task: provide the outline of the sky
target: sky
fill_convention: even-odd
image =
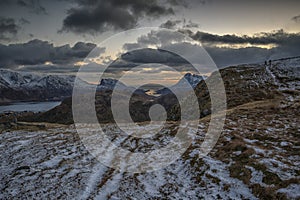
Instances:
[[[194,0],[137,0],[54,0],[50,1],[44,0],[0,0],[0,67],[16,70],[49,73],[75,73],[80,67],[90,64],[96,64],[98,68],[104,68],[105,64],[112,62],[122,54],[137,48],[158,48],[181,49],[179,53],[190,54],[197,49],[205,49],[219,68],[232,65],[255,62],[261,62],[265,60],[300,55],[300,1],[294,0]],[[103,46],[99,45],[104,41],[111,40],[112,36],[132,29],[145,27],[160,27],[171,31],[160,30],[135,33],[126,38],[116,37],[114,41]],[[123,70],[135,60],[131,58],[127,60],[119,57],[123,65],[117,64]],[[97,62],[85,59],[92,50],[98,58]],[[161,74],[166,71],[161,71],[148,66],[147,73],[154,72]],[[189,43],[185,38],[178,35],[174,36],[174,31],[192,39]],[[147,56],[149,52],[143,51],[132,56]],[[160,58],[160,64],[168,54],[154,56]],[[114,49],[115,52],[109,52],[108,49]],[[140,64],[144,64],[144,60],[140,59]],[[163,77],[167,77],[169,73],[165,73]]]

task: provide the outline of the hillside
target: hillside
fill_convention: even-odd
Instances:
[[[224,129],[216,145],[209,155],[202,158],[198,157],[199,149],[205,135],[210,117],[205,117],[199,121],[198,130],[189,130],[195,134],[192,144],[183,156],[167,167],[153,172],[134,174],[124,172],[105,167],[88,152],[79,138],[74,126],[46,125],[47,130],[15,130],[5,131],[0,134],[0,138],[2,142],[0,147],[1,153],[0,157],[3,162],[1,170],[4,174],[0,177],[1,197],[38,198],[74,198],[121,199],[125,198],[152,199],[183,199],[284,199],[300,199],[299,137],[300,99],[282,98],[272,99],[244,104],[228,110]],[[111,124],[104,125],[103,127],[116,144],[133,151],[143,151],[169,141],[177,126],[175,122],[169,122],[157,136],[151,139],[131,138],[120,133],[115,125]]]
[[[300,87],[300,57],[285,59],[273,61],[271,65],[259,64],[252,64],[235,66],[224,68],[219,71],[223,79],[225,87],[227,99],[227,107],[232,108],[250,102],[288,96],[289,98],[293,98],[299,95]],[[180,117],[180,111],[178,101],[172,93],[168,92],[156,97],[137,92],[132,98],[130,108],[131,115],[134,121],[140,122],[149,120],[148,111],[151,105],[158,103],[164,105],[167,111],[169,120],[178,120]],[[26,118],[27,121],[43,121],[59,123],[72,123],[71,99],[68,99],[59,106],[45,113],[40,114],[33,118]],[[96,97],[96,104],[97,114],[99,122],[113,122],[110,106],[110,99],[112,91],[113,90],[109,89],[104,92],[97,92]],[[195,78],[200,81],[195,87],[195,92],[197,96],[200,109],[200,118],[210,114],[210,97],[208,89],[205,82],[213,79],[214,73],[204,81],[198,77]],[[193,77],[189,76],[193,81]]]
[[[170,199],[295,199],[300,199],[299,134],[300,113],[299,70],[299,58],[273,61],[271,65],[245,65],[227,68],[220,70],[225,84],[228,101],[227,115],[223,131],[213,149],[207,156],[199,157],[202,145],[211,117],[209,113],[209,97],[206,87],[202,80],[196,87],[196,92],[200,101],[200,106],[208,110],[200,121],[197,128],[189,128],[189,134],[194,134],[192,143],[184,154],[167,167],[151,172],[134,174],[111,168],[105,166],[91,155],[80,139],[74,125],[65,125],[38,123],[28,123],[23,126],[14,126],[8,131],[3,130],[0,135],[1,143],[0,147],[1,153],[0,158],[3,162],[1,169],[4,175],[0,177],[1,198],[7,197],[24,198],[33,198],[70,199],[74,198],[87,199]],[[178,122],[170,121],[164,125],[162,130],[150,138],[138,138],[125,134],[114,124],[106,123],[101,126],[106,134],[115,144],[132,152],[145,152],[164,145],[171,141],[179,126]],[[70,111],[71,99],[66,99],[61,105],[48,112],[38,115],[42,121],[46,120],[68,124],[72,122],[72,115]],[[146,95],[135,94],[132,101],[134,107],[133,111],[143,111],[134,116],[144,117],[145,109],[148,105],[144,102],[159,101],[166,102],[169,98],[164,95],[155,99]],[[97,101],[96,108],[102,115],[97,118],[111,120],[109,109],[110,90],[98,92],[96,96]],[[111,154],[111,162],[119,161],[109,146],[104,146]],[[97,131],[90,127],[80,127],[90,132]],[[157,127],[149,126],[146,131],[150,133]],[[170,106],[169,110],[174,111],[174,107]],[[137,133],[143,129],[137,128]],[[94,140],[93,133],[90,139]]]

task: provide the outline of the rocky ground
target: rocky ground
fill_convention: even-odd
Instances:
[[[41,199],[94,199],[232,199],[300,199],[300,160],[299,151],[300,145],[299,136],[299,99],[295,98],[282,98],[248,103],[229,110],[224,129],[216,145],[209,155],[202,158],[198,158],[198,152],[207,128],[210,117],[203,118],[199,122],[198,130],[191,130],[197,133],[193,143],[183,156],[172,164],[165,168],[154,172],[135,174],[121,172],[104,166],[91,156],[81,142],[73,126],[53,125],[46,124],[46,130],[39,130],[29,127],[18,130],[4,131],[0,134],[1,165],[0,186],[0,199],[9,199],[13,198],[22,199],[30,198]],[[140,143],[136,138],[122,140],[123,145],[136,149]],[[170,140],[176,124],[171,122],[165,127],[165,136]],[[106,128],[114,140],[118,134],[114,126],[107,124]],[[147,141],[144,145],[153,145],[159,141]]]

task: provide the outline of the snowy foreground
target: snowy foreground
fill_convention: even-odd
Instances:
[[[208,119],[200,120],[198,131],[191,146],[184,155],[166,168],[152,172],[136,174],[121,172],[104,166],[88,152],[80,140],[73,125],[69,126],[52,125],[45,130],[24,130],[5,131],[0,134],[0,156],[1,160],[0,171],[0,199],[10,199],[14,198],[25,199],[125,199],[269,199],[300,199],[300,193],[299,175],[300,169],[299,144],[299,117],[295,111],[295,116],[290,117],[286,110],[282,111],[271,109],[273,102],[263,102],[261,103],[251,104],[229,111],[224,130],[217,144],[211,153],[202,159],[198,157],[199,148],[207,127]],[[176,125],[171,123],[166,126],[163,137],[156,137],[157,141],[130,139],[122,140],[123,145],[132,150],[139,150],[139,145],[152,147],[165,140],[170,140]],[[112,140],[118,140],[118,134],[113,125],[105,125]]]

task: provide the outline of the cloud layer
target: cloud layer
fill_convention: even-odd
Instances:
[[[173,50],[181,55],[185,55],[188,60],[197,60],[199,57],[199,65],[203,66],[203,71],[209,73],[210,68],[206,66],[205,62],[197,52],[204,51],[199,42],[201,42],[218,67],[247,63],[251,63],[264,62],[265,60],[296,56],[299,56],[300,48],[300,33],[287,33],[281,30],[267,33],[259,33],[252,36],[224,35],[219,35],[202,32],[195,32],[186,29],[180,30],[183,34],[166,30],[152,31],[147,34],[137,38],[136,42],[124,44],[123,49],[126,53],[120,56],[120,58],[113,62],[112,66],[109,68],[108,73],[119,73],[141,64],[158,63],[171,66],[180,71],[192,71],[191,67],[185,60],[174,54],[163,51],[151,49],[146,49],[132,52],[133,49],[140,48],[157,47],[163,49]],[[17,69],[25,65],[27,70],[55,72],[70,72],[74,71],[74,66],[78,61],[82,61],[96,46],[96,44],[79,42],[73,46],[67,45],[59,46],[55,46],[49,42],[38,40],[33,40],[26,43],[13,44],[7,45],[0,45],[0,67],[11,68]],[[105,48],[95,50],[93,57],[96,57],[105,52]],[[148,69],[145,73],[158,72],[161,70]],[[102,64],[93,63],[97,69],[103,67]],[[194,39],[186,42],[186,35]],[[274,45],[267,48],[270,44]],[[109,61],[109,55],[103,55],[108,57]]]
[[[30,66],[39,65],[44,65],[45,63],[49,65],[54,65],[63,66],[74,65],[75,62],[83,60],[90,52],[97,45],[90,43],[77,42],[72,48],[70,45],[58,46],[56,47],[52,44],[46,41],[37,40],[33,40],[26,43],[5,45],[0,45],[0,66],[7,68],[15,68],[21,65],[32,65]],[[106,50],[105,49],[99,49],[93,53],[98,53],[97,57]]]
[[[300,37],[299,33],[289,33],[285,32],[282,30],[277,30],[279,31],[257,33],[253,36],[248,36],[246,35],[240,36],[232,34],[220,35],[212,34],[204,32],[198,31],[194,33],[190,31],[188,32],[190,37],[203,43],[216,43],[237,44],[263,44],[261,45],[272,44],[281,45],[297,41],[299,41],[299,37]]]
[[[218,67],[247,63],[253,63],[262,62],[266,60],[300,55],[300,33],[287,33],[282,30],[265,33],[258,33],[252,36],[224,35],[218,35],[199,31],[195,32],[187,29],[178,31],[184,34],[180,38],[180,35],[171,33],[171,32],[162,30],[157,32],[154,31],[146,35],[139,37],[135,43],[129,43],[124,45],[124,49],[129,50],[136,48],[143,48],[151,46],[166,47],[169,49],[175,49],[186,52],[185,54],[193,56],[193,54],[198,46],[190,42],[184,42],[184,35],[187,35],[193,39],[200,42],[204,46],[206,50],[216,63]]]
[[[20,27],[16,24],[15,20],[11,18],[1,17],[0,18],[0,41],[9,41],[15,37],[17,37],[16,36],[18,32]]]
[[[222,35],[217,35],[197,31],[196,33],[189,32],[189,34],[192,38],[201,42],[205,47],[219,67],[244,63],[259,62],[266,60],[300,55],[300,33],[288,33],[281,30],[266,33],[265,32],[256,34],[253,36]]]
[[[12,7],[14,8],[19,7],[23,8],[27,10],[31,13],[38,15],[43,14],[41,15],[45,15],[48,14],[47,9],[43,6],[41,4],[40,0],[1,0],[0,3],[0,11],[3,9],[8,9],[6,8]]]
[[[110,30],[124,30],[128,29],[133,28],[137,25],[139,19],[143,18],[146,16],[149,18],[155,18],[175,13],[171,7],[165,7],[165,5],[161,5],[157,0],[148,1],[150,0],[141,0],[137,1],[129,0],[112,0],[108,1],[104,0],[77,0],[78,6],[73,8],[69,10],[67,16],[63,21],[63,26],[61,31],[71,31],[77,33],[92,33],[92,34],[104,32]]]

